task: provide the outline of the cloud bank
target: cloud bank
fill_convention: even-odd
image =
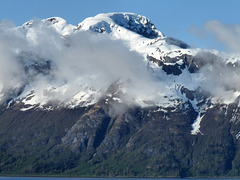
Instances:
[[[221,54],[216,55],[210,52],[206,51],[201,51],[203,52],[199,52],[196,56],[196,59],[202,60],[204,61],[204,65],[202,66],[197,74],[200,78],[198,79],[198,83],[200,87],[201,87],[205,90],[211,93],[214,99],[214,101],[218,101],[216,102],[222,101],[226,103],[231,103],[235,101],[236,99],[240,94],[240,84],[238,83],[240,79],[240,67],[238,61],[234,62],[227,62],[226,59],[225,59],[220,56]]]
[[[193,91],[200,86],[211,93],[218,100],[224,100],[224,102],[232,102],[240,95],[239,74],[240,67],[237,63],[226,65],[226,60],[217,55],[207,51],[203,51],[198,53],[195,59],[199,59],[204,62],[198,73],[192,74],[185,69],[180,76],[167,75],[161,68],[151,69],[144,58],[136,52],[130,51],[122,41],[117,40],[113,40],[107,35],[84,31],[76,31],[64,37],[54,28],[46,22],[39,20],[35,20],[34,22],[22,27],[13,27],[11,24],[4,22],[0,24],[0,95],[1,103],[7,103],[12,99],[19,101],[25,99],[24,104],[31,105],[53,103],[56,105],[66,105],[69,107],[73,107],[77,105],[88,105],[97,101],[108,92],[108,88],[113,84],[120,83],[122,92],[115,96],[116,101],[122,102],[126,104],[151,105],[173,105],[168,98],[180,98],[174,88],[174,84],[180,84]],[[204,27],[203,33],[210,32],[214,32],[218,40],[228,45],[230,49],[237,51],[239,47],[237,39],[238,35],[238,26],[225,27],[222,23],[215,21],[209,21]]]
[[[167,91],[164,85],[156,81],[152,75],[147,69],[146,62],[142,56],[135,52],[130,51],[121,41],[111,39],[105,35],[82,31],[75,32],[63,38],[54,28],[39,20],[35,20],[30,26],[18,27],[10,27],[6,24],[2,23],[0,26],[0,85],[1,94],[6,98],[2,98],[2,102],[9,98],[17,97],[20,99],[25,97],[34,92],[34,97],[28,102],[33,104],[39,101],[45,103],[49,102],[62,103],[74,103],[79,98],[88,101],[96,101],[106,92],[109,86],[118,81],[121,80],[123,90],[129,98],[128,102],[133,103],[137,98],[141,101],[155,101],[163,96],[162,92]],[[6,93],[11,91],[11,96]]]

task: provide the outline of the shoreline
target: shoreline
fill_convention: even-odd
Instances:
[[[99,177],[93,176],[89,176],[67,175],[38,175],[34,174],[30,175],[22,174],[0,174],[0,179],[5,177],[8,178],[15,178],[13,177],[20,178],[57,178],[68,178],[75,179],[73,178],[86,179],[240,179],[240,176],[228,177],[223,176],[219,177],[212,177],[208,176],[204,177],[178,177],[170,176],[148,177],[136,177],[128,176],[130,177],[122,176],[111,176],[113,177],[107,176],[97,176]]]

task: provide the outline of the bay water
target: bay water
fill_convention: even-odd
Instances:
[[[2,177],[4,176],[0,177],[0,180],[179,180],[180,178],[82,178],[66,177]],[[206,179],[191,178],[191,180],[206,180]],[[207,180],[214,180],[215,180],[219,178],[210,179],[212,178],[207,178]],[[225,179],[225,180],[239,180],[234,178],[235,179],[227,178],[229,179]],[[224,180],[222,177],[221,180]],[[185,178],[181,178],[182,179],[184,179]]]

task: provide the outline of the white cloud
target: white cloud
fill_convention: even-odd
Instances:
[[[204,75],[204,80],[199,83],[205,89],[209,91],[214,95],[217,100],[221,99],[225,102],[233,102],[240,94],[240,87],[239,82],[240,78],[239,69],[240,71],[239,62],[234,65],[227,65],[226,59],[223,59],[219,56],[215,56],[215,59],[211,54],[202,52],[197,55],[202,57],[200,58],[205,59],[207,64],[201,69],[200,73]],[[239,57],[240,45],[240,24],[226,24],[216,20],[215,20],[205,22],[202,28],[192,27],[190,28],[190,32],[195,35],[199,38],[203,38],[207,39],[211,38],[215,40],[218,44],[223,45],[226,47],[227,52],[229,56],[236,56],[234,61],[238,61]]]
[[[209,21],[205,22],[202,28],[192,27],[189,30],[190,32],[200,38],[212,38],[219,43],[220,43],[226,46],[229,51],[236,51],[236,52],[240,51],[240,25],[238,24],[226,24],[221,22],[217,20],[211,20],[213,21]]]
[[[198,81],[199,85],[205,90],[210,92],[217,101],[221,100],[226,103],[232,103],[240,94],[240,84],[238,83],[240,79],[240,75],[239,73],[240,67],[238,67],[238,65],[229,64],[227,66],[226,61],[219,56],[218,55],[214,55],[208,52],[200,52],[195,56],[199,59],[204,60],[204,65],[200,70],[198,73],[202,78]]]
[[[147,68],[147,63],[138,53],[131,51],[120,41],[110,39],[108,35],[78,31],[64,38],[53,28],[38,20],[37,19],[31,28],[17,28],[2,24],[0,26],[0,89],[1,93],[5,93],[14,88],[23,88],[19,97],[24,97],[34,90],[36,95],[31,101],[68,103],[74,97],[82,96],[82,92],[88,92],[93,99],[99,99],[107,90],[110,85],[119,80],[123,83],[122,87],[126,93],[126,97],[121,99],[126,103],[133,103],[137,101],[141,104],[145,103],[163,103],[168,100],[164,97],[170,93],[171,86],[176,82],[181,84],[192,90],[196,89],[200,85],[205,89],[213,93],[218,98],[226,97],[225,100],[234,100],[240,91],[238,68],[233,69],[225,66],[221,58],[202,53],[197,55],[205,61],[205,65],[197,75],[189,74],[186,69],[180,76],[174,76],[168,75],[160,69],[157,70],[158,76],[154,76]],[[239,30],[238,26],[225,27],[222,23],[215,21],[210,21],[205,24],[204,29],[198,33],[202,33],[214,32],[218,40],[229,46],[229,49],[238,50],[240,44],[233,36],[238,37]],[[51,68],[47,65],[46,60],[50,62]],[[38,64],[38,69],[35,65]],[[203,78],[196,78],[198,76]]]
[[[36,20],[34,24],[30,27],[20,28],[8,27],[0,28],[3,32],[0,38],[2,46],[0,46],[0,82],[3,87],[13,88],[17,83],[20,87],[24,87],[23,91],[20,97],[26,96],[31,90],[35,90],[35,94],[39,97],[34,99],[45,102],[50,101],[55,101],[66,102],[77,94],[82,91],[90,91],[98,98],[105,92],[111,84],[121,79],[124,83],[124,87],[127,92],[129,99],[126,100],[142,98],[147,101],[157,101],[156,96],[162,96],[161,91],[166,91],[165,86],[162,86],[160,82],[156,83],[154,79],[147,69],[146,63],[142,57],[135,52],[131,52],[121,41],[116,40],[112,40],[106,35],[87,32],[76,32],[64,38],[59,35],[54,28],[43,23],[42,21]],[[44,63],[45,59],[51,61],[51,71],[44,70],[45,74],[38,68],[34,68],[34,63],[39,65],[43,68],[48,68]],[[131,85],[124,82],[129,82],[130,79]],[[23,67],[27,64],[29,68]]]

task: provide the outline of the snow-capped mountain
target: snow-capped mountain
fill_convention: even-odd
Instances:
[[[14,47],[15,54],[23,64],[27,70],[25,73],[32,78],[44,72],[44,75],[50,75],[53,67],[53,70],[59,63],[57,59],[52,60],[49,54],[40,54],[39,51],[46,51],[43,47],[45,42],[49,47],[56,51],[67,49],[75,42],[71,39],[85,32],[95,32],[109,35],[108,39],[109,41],[120,40],[127,48],[138,53],[142,56],[136,63],[145,64],[154,71],[159,69],[158,64],[163,62],[164,64],[169,65],[168,63],[176,64],[180,66],[183,64],[183,56],[196,54],[199,50],[186,49],[187,45],[181,41],[166,37],[156,29],[154,25],[145,17],[139,15],[128,13],[113,13],[111,14],[101,14],[91,18],[88,18],[77,26],[67,24],[65,20],[57,17],[53,18],[49,18],[41,21],[38,20],[26,22],[22,27],[18,27],[12,30],[16,33],[20,34],[25,41],[26,47]],[[49,99],[44,100],[44,97],[37,97],[41,94],[37,95],[34,89],[28,89],[24,88],[23,91],[15,100],[22,99],[29,96],[33,97],[27,101],[23,100],[24,103],[28,105],[34,105],[39,104],[43,105],[49,101]],[[93,97],[91,96],[97,93],[86,90],[89,93],[83,94],[86,92],[75,92],[75,96],[70,97],[65,104],[71,104],[73,100],[77,106],[83,102],[79,98],[85,96]],[[64,86],[68,86],[67,83],[60,84],[59,87],[53,87],[56,86],[54,77],[48,84],[50,89],[56,89],[61,92],[67,90],[65,89],[59,90]],[[88,101],[90,104],[95,103],[97,99],[94,98]],[[29,81],[28,83],[21,85],[24,86],[29,85]],[[107,40],[98,39],[99,42]],[[34,76],[33,74],[28,73],[34,71]],[[93,47],[95,42],[91,42]],[[162,72],[156,74],[157,77]],[[87,98],[83,98],[84,103]],[[97,89],[96,91],[101,91],[101,89]],[[92,39],[95,37],[90,37],[88,38]],[[85,89],[92,88],[93,87],[88,87]],[[77,93],[81,93],[78,97]],[[103,91],[106,91],[106,86]],[[82,84],[84,87],[86,84]]]
[[[239,56],[231,55],[213,50],[194,49],[182,41],[167,36],[160,32],[150,20],[143,16],[131,13],[110,13],[88,18],[76,26],[67,23],[67,21],[59,17],[54,17],[42,20],[32,20],[19,27],[12,27],[0,26],[0,58],[0,97],[1,107],[0,120],[2,127],[2,134],[7,129],[15,128],[7,124],[17,118],[31,128],[26,130],[34,137],[41,139],[47,134],[30,129],[41,121],[53,131],[50,127],[61,126],[66,129],[56,130],[56,139],[51,141],[47,140],[46,144],[50,143],[56,151],[63,147],[72,152],[79,154],[88,152],[95,163],[106,161],[100,158],[104,154],[110,157],[111,153],[123,152],[131,150],[139,156],[151,157],[149,162],[144,162],[144,172],[150,172],[157,175],[185,176],[189,174],[194,175],[212,174],[200,165],[206,161],[199,159],[198,148],[205,143],[203,150],[213,150],[208,147],[218,139],[219,133],[224,135],[224,142],[218,142],[221,146],[219,153],[225,151],[225,146],[230,147],[229,154],[222,157],[227,168],[218,167],[219,174],[226,172],[234,174],[233,165],[230,169],[229,162],[236,163],[238,159],[231,154],[238,153],[233,147],[238,145],[240,127],[238,127],[240,86],[238,84]],[[0,139],[1,144],[5,149],[4,142],[14,149],[10,142],[16,144],[28,138],[15,131],[9,134],[13,140]],[[161,164],[168,153],[173,153],[175,158],[170,158],[173,163]],[[176,174],[174,163],[182,170]],[[211,134],[214,128],[219,126],[223,129],[214,130],[215,135]],[[213,140],[208,138],[209,133],[214,136]],[[218,144],[214,144],[214,148],[219,148]],[[161,170],[168,167],[173,170]],[[21,136],[20,140],[16,140],[17,136]],[[180,148],[180,154],[175,150]],[[90,163],[83,158],[84,163]],[[201,169],[195,172],[195,167]],[[153,146],[161,142],[158,147]],[[161,136],[165,136],[166,141]]]
[[[195,110],[199,115],[210,105],[202,107],[198,105],[204,99],[194,98],[189,98],[185,91],[192,93],[201,87],[201,83],[205,81],[203,73],[198,73],[199,69],[207,63],[219,63],[214,60],[219,58],[220,53],[216,51],[210,51],[198,49],[191,49],[188,45],[181,41],[166,36],[156,29],[153,23],[146,17],[131,13],[110,13],[108,14],[100,14],[94,17],[87,18],[81,23],[75,26],[69,24],[63,19],[58,17],[54,17],[43,20],[33,20],[26,23],[21,27],[11,28],[11,32],[6,34],[20,37],[25,47],[9,47],[16,57],[16,63],[21,64],[18,68],[22,68],[20,83],[7,88],[2,85],[1,99],[2,103],[7,103],[8,107],[16,103],[21,103],[21,110],[24,111],[31,109],[40,108],[50,110],[61,107],[72,108],[80,106],[84,107],[96,103],[99,99],[105,95],[110,85],[116,82],[121,83],[121,97],[114,97],[118,102],[143,106],[152,106],[173,107],[181,101],[190,101]],[[197,133],[200,126],[200,116],[194,125],[193,133]],[[102,43],[108,43],[117,49],[111,50],[109,46],[100,48]],[[209,56],[210,62],[206,62],[202,56]],[[235,91],[232,98],[236,98],[240,94]],[[71,73],[75,73],[75,77],[68,77]],[[91,57],[90,53],[94,53],[97,55]],[[83,43],[90,43],[85,47],[80,47],[86,45]],[[99,64],[104,67],[96,68]],[[116,43],[122,44],[118,48]],[[95,61],[100,55],[102,59],[96,60]],[[108,76],[115,76],[112,79]],[[75,57],[70,57],[75,53]],[[117,61],[114,56],[118,56]],[[135,68],[136,64],[140,67]],[[103,56],[101,53],[107,53]],[[118,68],[120,72],[116,71]]]

